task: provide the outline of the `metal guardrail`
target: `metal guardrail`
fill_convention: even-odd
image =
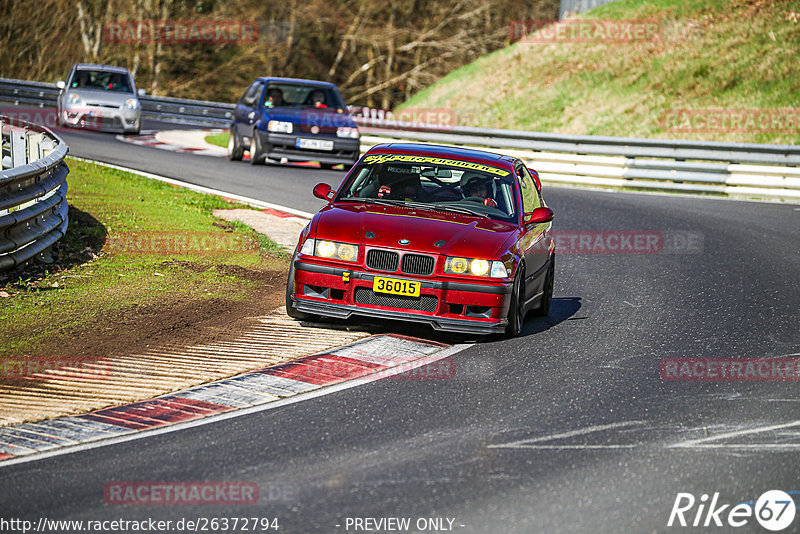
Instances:
[[[584,136],[483,128],[421,125],[369,115],[355,118],[363,132],[362,143],[368,145],[403,140],[454,145],[491,151],[501,149],[503,154],[519,157],[537,170],[543,182],[600,187],[616,187],[694,193],[708,193],[772,199],[800,200],[800,146],[679,140],[645,139],[598,136]]]
[[[608,187],[621,187],[790,199],[800,199],[800,146],[659,139],[644,139],[601,136],[583,136],[485,128],[438,126],[387,120],[373,111],[369,116],[353,115],[363,132],[362,145],[404,140],[493,149],[523,158],[535,168],[544,182]],[[177,123],[224,127],[230,125],[234,104],[171,98],[146,96],[141,98],[144,116]],[[0,78],[0,101],[39,105],[54,105],[58,90],[55,85]]]
[[[19,265],[44,252],[66,233],[68,223],[67,186],[66,178],[69,171],[64,159],[68,151],[67,145],[49,129],[0,115],[0,130],[3,146],[0,161],[0,270],[5,270]]]
[[[181,124],[189,124],[213,127],[225,127],[229,126],[233,117],[234,104],[212,102],[164,97],[145,96],[139,97],[142,108],[143,117]],[[59,90],[55,84],[0,78],[0,102],[4,102],[37,107],[56,107]]]

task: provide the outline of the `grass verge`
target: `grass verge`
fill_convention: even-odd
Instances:
[[[459,125],[577,134],[635,137],[699,139],[734,142],[800,144],[800,61],[796,60],[800,44],[800,7],[795,0],[620,0],[595,9],[581,16],[588,19],[657,21],[660,29],[655,38],[615,42],[572,42],[552,38],[546,43],[518,42],[456,70],[410,99],[401,108],[447,108],[454,111]],[[749,109],[742,123],[723,122],[726,115],[709,113],[709,109],[730,113]],[[690,110],[682,115],[675,113],[681,110]]]
[[[216,133],[205,136],[205,140],[206,142],[223,148],[227,148],[228,139],[230,137],[228,132],[224,132],[220,133]]]
[[[105,328],[108,336],[114,336],[115,325],[135,322],[139,310],[148,310],[147,314],[155,323],[162,322],[174,315],[174,303],[180,303],[187,323],[191,323],[193,315],[189,313],[211,305],[217,309],[250,298],[268,276],[280,280],[279,272],[287,270],[288,258],[276,244],[245,226],[222,221],[211,214],[214,209],[246,206],[116,170],[77,160],[69,160],[69,184],[70,224],[67,234],[56,246],[54,263],[29,265],[22,271],[0,273],[0,322],[3,326],[0,358],[35,353],[44,347],[58,346],[59,339],[80,339],[88,328],[95,337]],[[129,325],[135,332],[137,324]]]

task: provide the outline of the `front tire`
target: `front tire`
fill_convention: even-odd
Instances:
[[[264,157],[262,151],[262,149],[257,131],[254,129],[253,133],[251,137],[250,148],[250,165],[264,165]]]
[[[512,297],[508,312],[508,324],[506,328],[506,334],[508,338],[518,337],[521,333],[524,322],[524,266],[520,265],[517,270],[512,290]]]
[[[244,153],[244,149],[239,142],[238,136],[235,127],[231,127],[230,130],[229,140],[227,146],[227,155],[230,161],[241,161]]]

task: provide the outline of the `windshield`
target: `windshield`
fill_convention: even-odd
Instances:
[[[511,222],[515,220],[514,191],[510,172],[499,168],[455,160],[401,155],[370,155],[352,172],[337,197],[336,201],[380,203],[443,211],[449,211]]]
[[[133,93],[132,85],[130,78],[127,74],[114,72],[86,70],[77,70],[73,77],[70,87],[76,89],[88,89],[104,91]]]
[[[343,110],[345,105],[339,93],[334,88],[311,85],[276,83],[270,83],[264,93],[263,107],[286,107]]]

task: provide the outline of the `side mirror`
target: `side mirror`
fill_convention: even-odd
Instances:
[[[333,198],[333,194],[335,191],[328,184],[324,183],[319,183],[314,187],[313,192],[314,196],[321,199],[329,201]]]
[[[524,220],[525,224],[537,224],[549,222],[553,220],[554,216],[554,212],[550,208],[546,207],[538,207],[533,212],[529,212],[524,214]]]
[[[56,82],[56,87],[60,90],[61,90],[65,89],[66,85],[64,81],[62,80],[60,80]]]
[[[146,95],[146,93],[145,89],[141,88],[139,88],[137,92],[138,96],[140,96],[141,97]]]

